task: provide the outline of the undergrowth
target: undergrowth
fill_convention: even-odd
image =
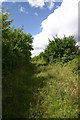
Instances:
[[[16,69],[13,73],[8,73],[8,75],[3,76],[3,118],[77,118],[79,113],[78,112],[78,75],[79,71],[77,65],[78,67],[78,59],[75,59],[63,65],[59,64],[60,63],[53,64],[49,64],[37,62],[34,61],[30,66],[24,66],[20,69]]]

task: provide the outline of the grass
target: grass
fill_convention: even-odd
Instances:
[[[24,118],[26,113],[26,117],[30,116],[27,114],[29,114],[28,111],[30,106],[30,102],[32,102],[33,98],[33,90],[35,86],[33,88],[33,85],[35,85],[33,80],[32,75],[34,74],[34,70],[32,71],[31,72],[29,67],[23,67],[20,69],[16,69],[11,75],[11,73],[6,76],[5,77],[3,80],[3,117],[6,117],[4,118],[8,117],[15,118],[19,117]],[[31,68],[35,68],[31,65],[30,66]]]
[[[11,75],[11,73],[4,77],[3,80],[3,116],[4,118],[8,117],[15,118],[77,118],[78,116],[78,77],[77,66],[78,62],[77,59],[75,59],[71,61],[70,62],[63,65],[57,64],[50,64],[48,65],[44,63],[38,62],[34,62],[28,67],[23,67],[20,69],[16,69]]]
[[[77,64],[77,60],[74,60],[68,63],[63,66],[59,64],[55,64],[51,65],[53,64],[46,66],[39,66],[38,71],[39,71],[37,75],[35,76],[39,78],[44,78],[42,79],[45,84],[45,86],[43,88],[39,89],[38,95],[36,95],[41,97],[38,100],[38,102],[36,106],[37,108],[38,106],[37,111],[37,112],[41,112],[39,111],[43,110],[43,118],[71,118],[78,117],[78,75],[75,71],[75,68]],[[38,116],[38,114],[36,114],[36,108],[35,110],[34,108],[34,112],[36,115],[37,118]]]

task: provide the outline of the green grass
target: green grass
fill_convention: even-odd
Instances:
[[[37,79],[40,78],[45,84],[46,85],[42,87],[44,88],[39,89],[38,94],[37,92],[38,99],[36,96],[38,103],[37,101],[36,110],[34,106],[32,110],[32,112],[34,108],[35,117],[36,116],[37,118],[39,113],[42,111],[43,111],[43,115],[42,113],[43,118],[71,118],[78,117],[78,75],[76,71],[75,70],[77,63],[77,59],[68,63],[63,66],[59,64],[53,64],[46,66],[40,65],[38,69],[38,74],[36,75]],[[38,114],[35,113],[37,112]]]
[[[15,70],[11,75],[11,73],[4,77],[3,80],[3,117],[7,117],[18,118],[20,117],[25,118],[77,118],[78,116],[78,76],[77,67],[78,61],[79,60],[75,59],[71,61],[70,62],[63,65],[57,64],[50,64],[48,65],[44,63],[34,61],[29,67],[23,67],[20,69]]]

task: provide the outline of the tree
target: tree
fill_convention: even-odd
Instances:
[[[6,13],[2,15],[2,57],[3,69],[7,69],[10,70],[15,68],[24,64],[28,64],[30,62],[31,56],[32,45],[33,38],[32,38],[31,34],[29,34],[23,33],[23,28],[14,29],[13,26],[11,29],[11,22],[13,22],[13,20],[9,20],[10,14]]]
[[[75,58],[78,54],[78,47],[75,46],[76,42],[73,36],[65,37],[65,35],[63,39],[57,38],[59,37],[54,37],[54,39],[53,40],[49,40],[49,44],[46,48],[44,52],[44,58],[47,62],[50,61],[57,62],[55,61],[68,62],[70,60],[74,59],[74,56]]]

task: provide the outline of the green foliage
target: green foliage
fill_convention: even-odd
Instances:
[[[3,34],[2,47],[2,55],[3,68],[4,72],[8,71],[8,74],[3,75],[3,119],[6,118],[37,118],[35,119],[42,118],[40,119],[47,118],[64,118],[62,119],[69,118],[77,118],[78,116],[78,78],[77,73],[80,73],[80,64],[78,62],[78,58],[74,59],[78,54],[78,47],[75,47],[75,40],[72,36],[70,37],[65,37],[62,39],[58,38],[54,38],[54,41],[50,41],[49,44],[45,50],[45,52],[43,52],[38,56],[32,58],[32,64],[28,64],[30,63],[32,46],[32,35],[23,33],[22,28],[18,29],[11,28],[10,25],[12,21],[8,21],[9,15],[5,14],[1,17],[3,17],[2,36]],[[57,63],[55,64],[45,64],[44,60],[47,62],[61,62],[66,63],[62,65]],[[15,71],[11,72],[10,72],[13,68],[14,70]],[[79,65],[77,68],[78,63]]]
[[[37,101],[36,105],[33,104],[31,111],[31,114],[33,118],[41,118],[39,117],[46,118],[77,118],[78,116],[78,76],[77,76],[75,67],[78,65],[78,59],[75,59],[69,62],[64,64],[65,65],[55,64],[49,64],[45,66],[45,63],[44,65],[39,63],[37,70],[38,71],[36,75],[36,79],[43,83],[41,88],[38,88],[37,93],[34,94],[37,94],[34,101]]]
[[[63,65],[57,64],[47,64],[39,63],[35,61],[34,64],[32,64],[28,66],[23,66],[21,69],[17,68],[13,73],[9,73],[9,74],[5,76],[3,83],[3,119],[9,118],[13,119],[14,118],[35,118],[37,119],[42,118],[40,119],[49,118],[47,119],[51,118],[55,119],[56,118],[64,118],[62,119],[70,118],[74,118],[74,119],[78,117],[78,106],[79,102],[78,97],[78,78],[76,70],[76,66],[78,65],[78,59],[75,59]]]
[[[59,37],[54,37],[54,40],[49,40],[49,44],[46,48],[44,52],[44,55],[43,56],[46,62],[62,62],[63,63],[68,62],[73,59],[77,57],[78,53],[78,47],[75,46],[76,42],[73,36],[65,37],[65,35],[63,39],[57,38]]]
[[[37,56],[33,57],[32,60],[33,62],[37,61],[35,62],[43,62],[44,63],[45,62],[43,58],[44,54],[44,52],[42,52]]]
[[[31,50],[33,49],[32,46],[32,42],[33,38],[32,38],[31,34],[27,34],[23,33],[23,28],[15,29],[10,27],[11,23],[14,20],[8,20],[10,16],[10,14],[6,13],[7,14],[3,14],[2,17],[2,39],[3,37],[2,42],[2,55],[3,69],[9,69],[7,70],[11,69],[10,70],[19,66],[23,65],[24,63],[28,64],[30,62],[31,56]]]

